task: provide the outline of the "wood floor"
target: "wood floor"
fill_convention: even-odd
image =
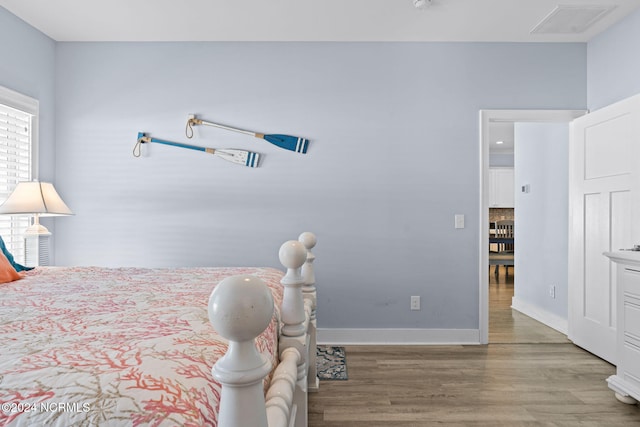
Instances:
[[[309,427],[392,426],[561,426],[599,427],[640,426],[640,406],[619,403],[607,386],[605,379],[616,371],[613,366],[570,343],[565,336],[509,308],[513,291],[513,268],[510,278],[506,278],[502,267],[497,282],[491,273],[490,294],[490,344],[486,346],[346,346],[349,381],[321,381],[320,392],[309,394]]]

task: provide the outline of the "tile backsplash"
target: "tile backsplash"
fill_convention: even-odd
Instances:
[[[489,222],[495,222],[499,220],[514,220],[514,208],[489,208]]]

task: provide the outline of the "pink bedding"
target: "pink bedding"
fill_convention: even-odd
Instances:
[[[254,274],[265,280],[273,291],[275,304],[278,308],[282,302],[281,272],[271,268],[110,269],[87,267],[43,267],[26,273],[24,279],[0,285],[0,426],[75,426],[88,425],[215,426],[220,387],[211,377],[212,364],[226,351],[226,342],[215,333],[208,319],[207,304],[209,295],[216,284],[225,277],[238,274]],[[275,318],[257,341],[259,350],[275,364],[277,360],[277,320]]]

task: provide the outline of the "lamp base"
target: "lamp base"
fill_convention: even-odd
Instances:
[[[25,233],[25,264],[30,267],[43,266],[49,266],[49,241],[51,233],[47,231],[44,233],[39,234],[33,233]]]
[[[35,222],[35,223],[28,227],[25,231],[25,236],[38,236],[43,235],[50,236],[51,232],[44,226],[39,223],[40,222]]]

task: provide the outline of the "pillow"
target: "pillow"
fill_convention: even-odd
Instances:
[[[14,281],[23,278],[15,269],[4,254],[0,254],[0,283],[6,283]]]
[[[6,258],[10,264],[17,272],[30,270],[34,268],[35,267],[26,267],[20,264],[16,263],[13,256],[8,250],[1,236],[0,237],[0,249],[2,253]]]

